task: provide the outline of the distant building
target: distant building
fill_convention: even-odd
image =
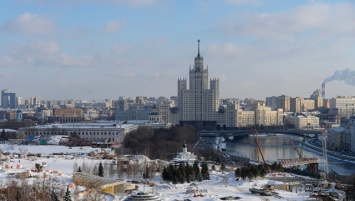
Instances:
[[[185,144],[183,144],[182,149],[182,151],[178,153],[176,157],[172,160],[172,162],[177,163],[184,163],[184,165],[187,161],[189,164],[193,164],[197,159],[197,156],[192,153],[187,151],[187,145]]]
[[[149,119],[149,115],[152,111],[152,107],[144,105],[134,104],[128,106],[130,107],[126,110],[117,110],[115,113],[115,119],[116,121],[135,120],[147,120]]]
[[[324,106],[323,104],[323,100],[322,93],[320,89],[316,89],[318,90],[314,91],[310,97],[310,99],[315,101],[315,108],[320,108]]]
[[[303,102],[303,112],[311,111],[316,109],[315,100],[308,99],[304,99]]]
[[[216,116],[218,111],[219,103],[219,79],[214,79],[208,80],[208,68],[204,68],[203,58],[200,54],[200,47],[198,42],[198,53],[194,60],[194,65],[189,71],[189,88],[188,88],[186,79],[178,79],[178,97],[179,117],[180,121],[216,121]]]
[[[319,118],[314,116],[308,115],[309,116],[298,115],[296,116],[289,116],[285,117],[284,124],[290,126],[291,124],[294,128],[299,129],[316,129],[320,128],[319,123]]]
[[[291,97],[284,95],[283,95],[276,97],[277,96],[267,97],[266,98],[266,102],[265,100],[266,106],[267,106],[273,109],[283,109],[284,112],[290,112],[291,110]]]
[[[304,98],[301,98],[297,97],[295,98],[290,98],[290,111],[298,114],[304,111]]]
[[[273,97],[266,97],[266,106],[270,107],[270,108],[274,109],[278,108],[277,96],[276,98],[276,96],[271,96]]]
[[[283,109],[284,112],[289,112],[291,111],[290,106],[290,97],[288,96],[283,95],[278,97],[277,96],[277,101],[278,105],[277,108],[279,108]]]
[[[278,109],[274,110],[269,107],[264,106],[266,105],[261,105],[257,103],[252,109],[253,110],[244,110],[243,108],[239,108],[238,111],[238,118],[237,116],[238,122],[237,127],[247,127],[256,125],[261,126],[279,126],[283,125],[283,111],[282,109]]]
[[[40,107],[41,101],[41,97],[30,97],[30,103],[31,107]]]
[[[20,134],[27,136],[36,135],[65,135],[69,136],[73,134],[78,135],[81,139],[88,140],[92,141],[93,143],[98,142],[122,142],[126,133],[138,129],[138,125],[128,124],[117,124],[110,122],[101,122],[99,123],[77,123],[55,124],[51,124],[31,127],[23,128],[19,128]]]
[[[350,150],[350,140],[347,139],[350,137],[350,133],[346,131],[345,127],[334,127],[332,128],[327,129],[327,139],[326,137],[327,144],[327,148],[331,149],[335,149]]]
[[[295,98],[290,98],[290,111],[295,113],[298,114],[302,112],[305,112],[310,111],[315,109],[315,100],[307,99],[297,97]]]
[[[342,117],[346,117],[348,118],[352,116],[355,116],[355,97],[350,97],[338,96],[338,97],[330,99],[330,110],[329,112],[330,114],[339,115]]]
[[[16,104],[18,107],[24,104],[24,100],[23,97],[16,97]]]
[[[65,123],[76,122],[80,122],[84,120],[84,119],[82,116],[82,110],[80,109],[75,109],[71,108],[69,109],[54,109],[53,112],[53,116],[48,116],[48,123]]]
[[[350,150],[353,152],[355,152],[355,117],[353,117],[349,119],[349,123],[350,135]]]
[[[16,120],[17,122],[21,122],[23,119],[23,115],[21,110],[19,108],[16,112]]]
[[[5,89],[1,91],[1,104],[2,108],[8,108],[13,109],[17,107],[16,102],[16,93],[11,92],[6,89]]]
[[[36,126],[38,122],[34,121],[24,120],[26,121],[0,121],[0,128],[6,128],[15,130],[19,130],[20,128],[27,127]]]

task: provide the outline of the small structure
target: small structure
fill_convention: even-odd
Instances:
[[[172,160],[172,162],[176,163],[180,163],[189,162],[187,163],[192,164],[197,160],[197,156],[192,153],[187,151],[187,144],[184,143],[182,147],[182,151],[178,153],[176,157]]]
[[[195,197],[200,196],[202,197],[206,195],[204,194],[207,193],[207,190],[199,188],[195,183],[192,183],[187,189],[185,193],[187,194],[191,194]]]
[[[155,194],[150,193],[146,192],[138,192],[138,193],[130,195],[130,196],[125,199],[125,201],[161,201],[162,199]]]
[[[106,178],[94,175],[81,172],[75,172],[73,176],[73,180],[76,185],[83,186],[90,188],[93,188],[98,187],[104,192],[113,195],[120,193],[124,193],[127,191],[131,191],[135,189],[135,185],[133,184],[129,184],[124,180],[118,181],[110,178]]]
[[[2,133],[1,131],[0,141],[7,141],[8,139],[7,135],[6,137],[6,132],[4,128],[3,127]]]
[[[0,152],[0,161],[2,162],[10,160],[9,159],[9,157],[4,155],[4,154]]]

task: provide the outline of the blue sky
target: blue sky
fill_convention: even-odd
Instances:
[[[267,96],[278,96],[283,94],[295,97],[308,97],[314,91],[320,88],[322,82],[337,70],[351,69],[345,72],[353,73],[354,66],[355,14],[355,3],[348,1],[295,0],[291,1],[273,0],[84,0],[4,0],[0,9],[0,66],[1,70],[0,87],[16,92],[19,97],[40,96],[44,99],[100,99],[109,98],[116,99],[120,96],[166,96],[177,95],[177,78],[188,78],[188,69],[197,53],[197,39],[201,39],[201,51],[205,64],[209,69],[209,78],[220,78],[220,97],[244,98],[249,97],[263,99]],[[354,95],[354,86],[341,80],[335,80],[327,83],[326,97],[330,98],[339,95]]]

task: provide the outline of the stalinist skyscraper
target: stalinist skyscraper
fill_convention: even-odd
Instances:
[[[198,53],[194,60],[193,68],[190,67],[189,74],[189,88],[187,88],[187,83],[186,79],[178,79],[178,95],[179,121],[216,121],[219,104],[219,79],[211,79],[209,82],[208,75],[208,68],[205,69],[203,61],[203,58],[200,53],[200,40],[198,40]]]

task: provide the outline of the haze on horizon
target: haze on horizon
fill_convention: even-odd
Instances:
[[[329,78],[338,70],[351,72],[355,70],[354,44],[355,38],[355,1],[307,0],[289,1],[273,0],[203,0],[193,1],[165,0],[79,0],[75,1],[35,0],[4,0],[0,10],[0,66],[1,70],[0,89],[8,89],[23,97],[40,96],[44,99],[100,99],[109,98],[116,99],[120,96],[168,96],[177,95],[177,78],[188,78],[188,71],[197,53],[197,39],[201,39],[201,54],[204,58],[205,67],[209,68],[209,78],[220,78],[220,97],[251,98],[263,99],[267,96],[278,96],[283,94],[295,97],[309,97],[312,92],[321,87],[322,82]],[[334,79],[326,84],[326,99],[340,95],[353,96],[354,86],[341,79]]]

